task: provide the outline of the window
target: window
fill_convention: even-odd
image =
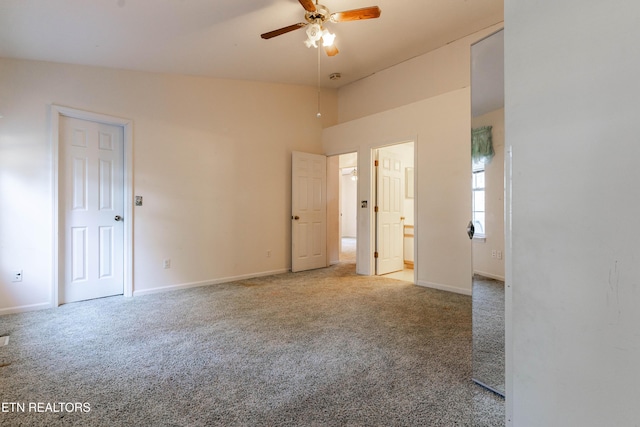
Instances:
[[[472,221],[475,228],[475,237],[485,237],[485,167],[484,162],[479,162],[477,163],[473,163],[472,176]]]

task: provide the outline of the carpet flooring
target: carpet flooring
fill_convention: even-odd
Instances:
[[[355,275],[355,264],[341,263],[326,269],[285,274],[131,298],[115,297],[64,305],[58,308],[0,317],[0,335],[11,335],[9,344],[0,348],[0,385],[1,397],[0,426],[475,426],[504,426],[504,399],[471,381],[471,298],[388,279]]]

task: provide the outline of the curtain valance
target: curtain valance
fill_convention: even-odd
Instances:
[[[475,163],[481,162],[486,164],[490,162],[494,155],[494,152],[492,140],[492,126],[484,126],[478,128],[472,129],[471,148],[471,152],[472,162]]]

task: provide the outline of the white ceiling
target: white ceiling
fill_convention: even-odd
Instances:
[[[297,0],[0,0],[0,56],[127,69],[308,85],[316,85],[318,80],[317,50],[304,46],[305,33],[303,28],[268,40],[261,39],[259,34],[304,21],[304,10]],[[333,12],[378,5],[383,11],[379,19],[326,24],[337,35],[336,43],[341,52],[333,58],[321,54],[321,86],[336,88],[432,50],[503,20],[503,0],[322,0],[324,4]],[[328,80],[328,74],[339,71],[343,77],[338,81]]]

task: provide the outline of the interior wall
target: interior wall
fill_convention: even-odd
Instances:
[[[471,245],[465,231],[471,207],[469,130],[471,125],[470,116],[470,92],[469,87],[324,129],[323,140],[325,152],[329,154],[345,151],[345,146],[358,147],[358,161],[360,202],[366,201],[368,206],[359,208],[357,269],[359,274],[373,274],[372,219],[373,200],[372,196],[373,180],[371,171],[373,163],[372,148],[414,140],[417,146],[415,159],[417,216],[416,229],[418,245],[416,256],[417,266],[417,284],[467,294],[471,293]]]
[[[17,60],[0,59],[0,149],[0,313],[49,306],[52,302],[52,177],[49,126],[49,105],[55,104],[133,120],[134,194],[145,197],[143,206],[134,208],[133,229],[134,294],[178,287],[212,283],[240,277],[285,271],[290,268],[290,188],[291,150],[322,153],[321,127],[337,121],[337,98],[334,90],[323,93],[323,120],[316,119],[317,91],[310,87],[224,80]],[[10,271],[23,270],[23,282],[10,282]],[[171,269],[163,269],[162,259],[171,258]]]
[[[473,239],[473,271],[484,276],[501,280],[505,280],[504,256],[505,252],[504,235],[504,144],[505,140],[504,131],[504,108],[497,110],[472,118],[472,128],[484,126],[492,126],[492,136],[495,155],[491,162],[485,165],[485,224],[486,228],[485,239],[479,240]],[[503,255],[498,258],[498,254]]]
[[[342,123],[447,93],[470,86],[470,45],[503,28],[503,23],[498,23],[483,30],[454,41],[440,48],[381,71],[339,89],[339,122]]]
[[[418,247],[415,257],[418,284],[471,294],[471,246],[465,232],[471,210],[469,136],[471,124],[470,111],[470,45],[502,28],[502,22],[480,31],[452,42],[441,48],[397,65],[339,89],[339,125],[323,130],[323,143],[327,154],[359,150],[359,169],[360,176],[371,176],[371,148],[411,140],[416,142],[416,198],[418,217],[415,222]],[[372,274],[371,223],[370,207],[372,182],[361,178],[358,182],[360,198],[358,202],[367,201],[367,208],[360,208],[358,259],[357,270],[359,274]]]
[[[542,0],[537,2],[505,1],[505,126],[508,150],[511,145],[511,227],[506,288],[513,288],[507,296],[507,409],[509,425],[521,427],[553,425],[574,426],[637,426],[640,419],[638,396],[640,348],[640,268],[637,223],[640,213],[638,193],[640,146],[638,134],[640,57],[640,2],[621,0],[612,4],[596,0]]]

